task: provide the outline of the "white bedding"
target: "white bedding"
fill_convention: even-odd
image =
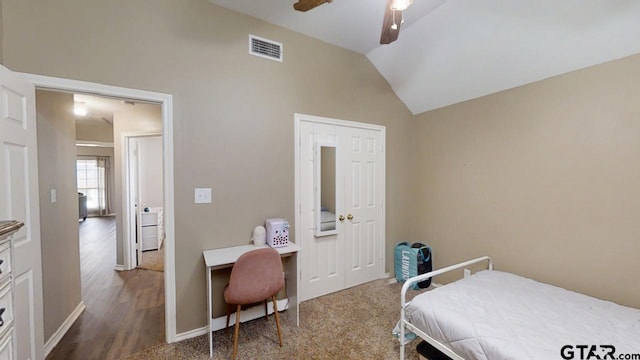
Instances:
[[[624,353],[640,353],[640,310],[622,306],[504,272],[487,270],[417,296],[410,302],[406,312],[407,320],[466,359],[534,359],[562,359],[560,351],[564,345],[614,345],[617,355]],[[598,354],[603,355],[603,351],[598,348]],[[575,359],[580,357],[577,349]]]

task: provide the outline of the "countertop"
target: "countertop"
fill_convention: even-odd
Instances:
[[[12,220],[8,220],[10,221],[0,221],[0,240],[5,238],[12,234],[21,228],[24,224],[23,222]]]

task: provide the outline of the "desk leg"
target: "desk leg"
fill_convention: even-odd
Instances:
[[[207,300],[208,316],[206,324],[207,324],[208,336],[209,341],[210,359],[213,355],[213,350],[212,333],[211,328],[212,330],[212,291],[211,268],[207,266],[206,270],[207,284]]]
[[[295,253],[285,261],[284,268],[285,272],[287,275],[287,289],[289,300],[288,307],[289,311],[295,312],[296,322],[296,326],[299,326],[299,303],[298,301],[299,297],[299,293],[298,280],[299,276],[298,272],[299,266],[299,257],[297,253]]]

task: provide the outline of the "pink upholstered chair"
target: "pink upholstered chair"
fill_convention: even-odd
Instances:
[[[276,295],[284,287],[284,277],[282,263],[279,253],[271,248],[263,248],[248,252],[240,256],[232,268],[229,283],[225,289],[224,294],[225,301],[228,305],[227,318],[227,327],[228,329],[232,305],[236,305],[236,319],[234,336],[233,355],[232,359],[236,360],[240,320],[241,305],[251,304],[265,302],[265,312],[267,308],[267,299],[272,298],[280,346],[282,346],[282,338],[276,300]]]

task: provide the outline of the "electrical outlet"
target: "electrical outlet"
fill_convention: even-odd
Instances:
[[[464,276],[465,278],[471,275],[471,271],[468,269],[464,269]]]

